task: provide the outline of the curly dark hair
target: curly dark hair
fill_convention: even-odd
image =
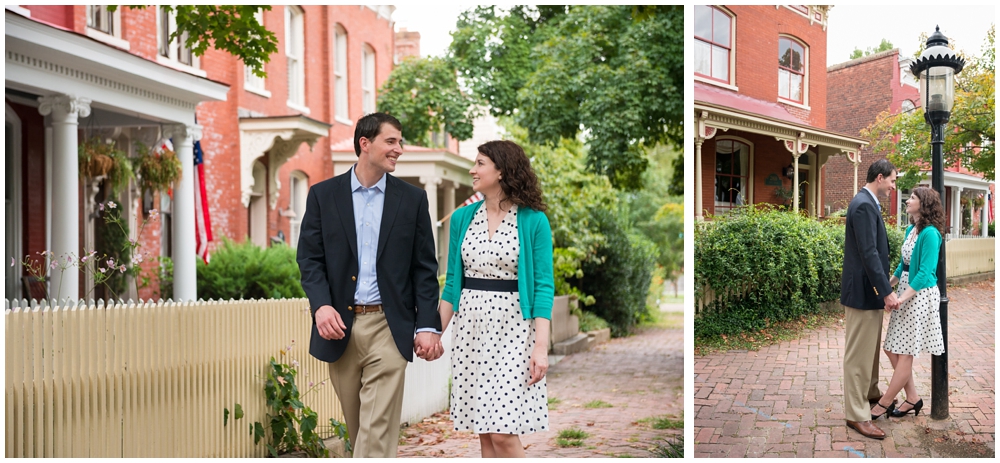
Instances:
[[[917,196],[920,206],[917,219],[914,219],[911,215],[911,223],[915,223],[916,232],[919,233],[926,226],[931,225],[935,227],[943,236],[945,231],[945,224],[944,213],[938,192],[928,187],[916,187],[912,193]]]
[[[538,179],[531,167],[530,162],[522,148],[514,142],[503,140],[497,140],[484,143],[478,147],[478,151],[492,161],[501,175],[499,182],[507,201],[539,211],[544,212],[546,209]]]

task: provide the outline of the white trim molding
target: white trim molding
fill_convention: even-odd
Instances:
[[[279,168],[295,154],[302,143],[307,143],[312,150],[319,138],[328,136],[331,125],[300,115],[290,116],[255,118],[239,118],[240,136],[240,164],[241,200],[244,207],[248,207],[254,190],[253,163],[266,153],[269,154],[268,167],[269,207],[275,209],[281,184],[278,175]]]

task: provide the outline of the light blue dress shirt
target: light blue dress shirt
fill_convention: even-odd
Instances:
[[[880,202],[878,198],[875,193],[870,190],[866,187],[862,188],[867,191],[872,197],[875,201],[878,209],[881,214],[881,207]]]
[[[374,305],[381,304],[381,298],[377,283],[376,259],[378,242],[385,196],[386,178],[385,173],[376,184],[370,188],[365,188],[358,179],[353,167],[350,176],[354,214],[356,226],[358,264],[359,272],[354,300],[356,304],[365,305]]]

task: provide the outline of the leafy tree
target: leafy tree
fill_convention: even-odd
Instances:
[[[668,141],[680,147],[682,136],[683,102],[683,8],[678,6],[633,7],[588,5],[563,7],[513,7],[504,14],[493,7],[481,7],[464,13],[459,20],[450,51],[465,82],[475,94],[490,104],[495,115],[512,115],[518,124],[527,129],[531,142],[557,144],[561,138],[574,138],[583,132],[588,145],[587,165],[594,172],[606,175],[616,188],[637,189],[641,186],[641,175],[648,165],[644,149]]]
[[[683,210],[683,191],[678,194],[671,193],[674,189],[673,179],[677,171],[675,160],[684,158],[678,150],[666,145],[659,145],[650,150],[649,155],[652,167],[642,175],[644,188],[635,192],[622,193],[622,202],[628,205],[630,222],[651,241],[655,244],[658,252],[656,263],[664,269],[666,278],[674,278],[683,268],[683,229],[684,225]],[[683,165],[679,170],[683,173]]]
[[[277,37],[256,20],[255,13],[260,10],[270,11],[271,5],[179,5],[158,7],[171,12],[175,12],[177,29],[168,37],[172,41],[187,34],[185,46],[190,48],[193,54],[202,57],[210,43],[217,49],[227,52],[243,61],[257,76],[266,77],[263,64],[270,61],[270,55],[277,51]],[[108,10],[113,11],[117,10],[117,5],[109,5]],[[142,9],[147,6],[129,6],[129,8]]]
[[[943,148],[945,166],[958,163],[972,171],[980,173],[988,180],[995,179],[995,47],[994,42],[995,30],[992,26],[988,32],[981,57],[966,58],[968,63],[964,69],[955,79],[955,101],[945,133]],[[887,153],[887,158],[897,166],[904,175],[897,183],[900,189],[910,189],[922,179],[921,169],[927,169],[931,164],[930,130],[924,119],[923,107],[912,111],[899,114],[881,113],[873,123],[861,132],[862,136],[868,139],[876,153]]]
[[[443,130],[457,140],[466,140],[472,137],[474,120],[477,115],[472,106],[472,101],[462,93],[459,88],[454,67],[447,59],[434,57],[427,58],[410,57],[395,68],[381,87],[377,103],[380,110],[395,115],[402,123],[404,140],[423,146],[431,146],[429,132]]]
[[[850,56],[851,60],[893,49],[894,48],[891,42],[883,38],[878,46],[873,49],[872,47],[868,47],[865,51],[860,50],[859,48],[855,48],[852,52]]]

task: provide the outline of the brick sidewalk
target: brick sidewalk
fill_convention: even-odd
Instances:
[[[548,396],[560,400],[550,407],[550,431],[521,436],[528,457],[600,457],[623,456],[651,457],[649,449],[669,436],[679,436],[682,430],[653,430],[646,418],[670,415],[680,418],[683,412],[683,331],[679,329],[650,328],[628,338],[613,339],[588,351],[567,356],[550,368],[547,380]],[[398,456],[480,457],[479,438],[469,432],[454,432],[446,412],[404,429]],[[555,444],[558,431],[576,427],[589,434],[582,446],[561,448]],[[585,408],[584,404],[597,400],[611,404],[612,408]]]
[[[994,280],[950,288],[948,358],[950,383],[950,419],[930,420],[930,355],[924,354],[914,360],[915,385],[926,403],[919,417],[880,419],[875,422],[888,436],[882,441],[866,438],[846,427],[843,409],[842,359],[844,343],[844,325],[816,330],[797,340],[767,347],[757,352],[736,352],[695,357],[695,457],[993,457],[995,453],[995,300]],[[880,389],[884,390],[892,374],[891,364],[882,353]]]

